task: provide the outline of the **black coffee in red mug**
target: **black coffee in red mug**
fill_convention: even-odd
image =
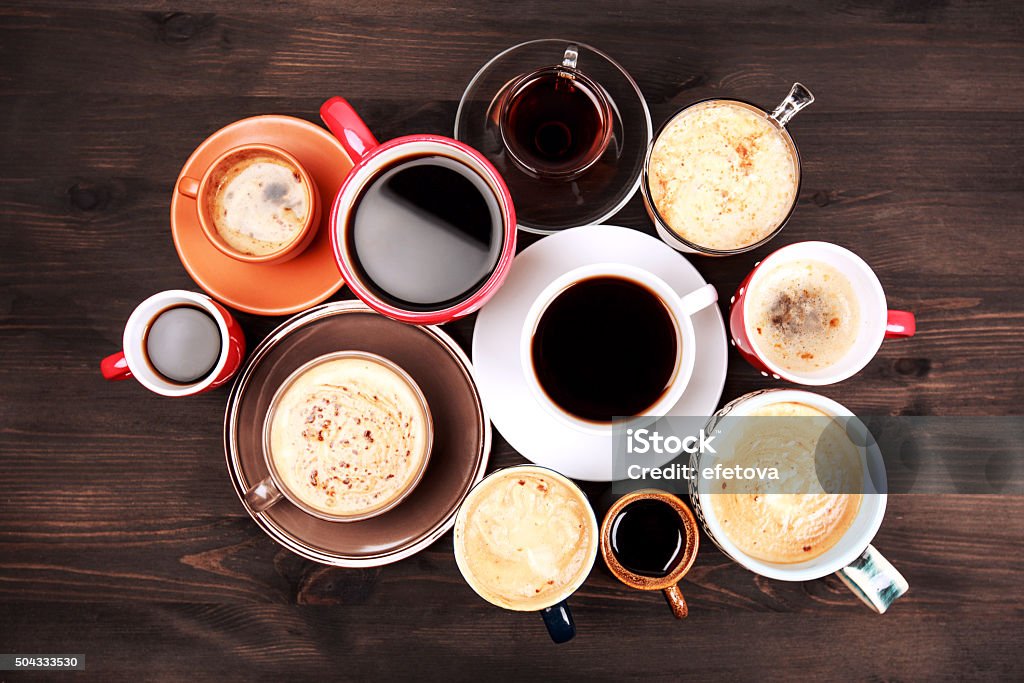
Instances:
[[[340,270],[351,291],[371,308],[394,319],[417,324],[440,324],[471,314],[493,296],[509,272],[515,252],[516,221],[510,193],[499,173],[480,152],[454,139],[431,134],[406,135],[381,144],[347,101],[335,96],[321,106],[321,116],[354,163],[332,203],[330,241]]]

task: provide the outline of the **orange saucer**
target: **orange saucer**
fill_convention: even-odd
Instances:
[[[238,310],[259,315],[288,315],[302,311],[323,301],[336,292],[344,283],[336,263],[329,238],[330,208],[343,180],[353,165],[342,146],[328,131],[308,121],[284,115],[268,115],[241,119],[219,130],[203,141],[187,160],[179,176],[201,177],[206,168],[225,151],[243,144],[257,142],[273,145],[288,151],[300,161],[317,183],[323,208],[317,233],[310,245],[294,259],[279,264],[247,264],[224,255],[209,242],[200,225],[194,200],[178,193],[176,181],[171,204],[171,231],[180,260],[194,281],[215,299]]]

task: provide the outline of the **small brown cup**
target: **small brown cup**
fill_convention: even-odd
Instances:
[[[310,174],[294,156],[281,148],[266,144],[252,143],[230,149],[215,160],[198,179],[186,176],[179,179],[176,191],[196,201],[196,208],[201,228],[212,245],[224,254],[239,261],[250,263],[282,263],[299,255],[312,241],[316,234],[321,215],[321,203],[317,186]],[[211,209],[211,195],[217,191],[217,184],[222,172],[236,162],[238,156],[256,153],[278,158],[298,171],[307,192],[309,211],[300,231],[291,241],[272,252],[264,254],[248,254],[233,248],[221,236],[216,227]]]
[[[600,552],[608,568],[617,579],[625,585],[638,590],[661,590],[677,620],[688,616],[688,606],[677,584],[694,564],[699,545],[698,527],[694,515],[685,503],[677,497],[667,492],[655,489],[642,489],[622,496],[608,511],[603,520],[600,535]],[[612,525],[619,513],[629,505],[640,500],[653,500],[661,502],[672,508],[680,516],[685,534],[685,547],[682,555],[675,565],[664,577],[653,577],[637,574],[624,567],[614,553],[612,546]]]

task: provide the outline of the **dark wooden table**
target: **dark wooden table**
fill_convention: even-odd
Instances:
[[[1024,214],[1024,11],[1018,2],[828,1],[815,8],[710,0],[687,3],[559,2],[396,3],[379,0],[290,2],[150,3],[155,11],[139,11],[128,2],[2,1],[0,10],[0,653],[84,652],[88,678],[488,678],[579,676],[598,678],[1022,678],[1020,561],[1024,553],[1024,498],[993,496],[894,496],[876,544],[908,578],[912,590],[884,616],[872,615],[835,578],[792,584],[759,579],[705,544],[684,585],[692,616],[675,624],[659,596],[624,590],[599,563],[573,603],[580,636],[565,647],[552,646],[536,617],[492,609],[465,585],[454,563],[450,534],[410,560],[363,572],[322,567],[279,548],[249,519],[228,483],[220,437],[226,390],[187,400],[161,399],[134,383],[108,384],[98,375],[98,359],[118,348],[124,321],[137,302],[162,288],[196,288],[178,262],[168,229],[168,205],[175,176],[190,151],[207,135],[235,118],[279,112],[315,120],[320,101],[336,93],[349,97],[382,139],[413,132],[450,133],[459,96],[474,71],[495,52],[523,40],[560,35],[591,43],[616,57],[637,77],[657,125],[679,107],[706,96],[738,96],[773,107],[796,79],[812,87],[819,100],[792,125],[806,164],[799,207],[785,232],[766,249],[725,260],[694,259],[699,270],[727,293],[756,260],[781,245],[804,239],[832,240],[862,253],[877,270],[893,306],[917,312],[920,332],[913,340],[888,343],[862,374],[822,392],[870,415],[1019,415],[1024,397],[1022,218]],[[765,385],[760,376],[733,354],[723,401]],[[638,198],[613,222],[651,233]],[[281,320],[240,315],[253,344]],[[498,436],[492,466],[523,460]],[[468,349],[474,321],[468,319],[447,329]]]

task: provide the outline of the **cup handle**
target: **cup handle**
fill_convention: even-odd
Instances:
[[[566,600],[563,600],[557,604],[541,610],[541,616],[552,640],[559,644],[567,642],[575,637],[576,631],[571,611]]]
[[[104,378],[109,381],[119,381],[132,378],[133,376],[129,368],[123,351],[119,351],[106,357],[101,362],[100,366],[101,372]]]
[[[688,615],[688,606],[677,584],[670,587],[663,589],[663,593],[676,619],[685,619]]]
[[[885,338],[889,338],[912,337],[916,332],[916,319],[913,313],[907,311],[895,310],[889,310],[887,313],[887,318],[885,334]]]
[[[718,299],[717,289],[711,284],[707,284],[702,287],[680,298],[680,304],[686,314],[690,316],[716,303]]]
[[[564,52],[561,65],[566,68],[575,70],[577,66],[579,54],[579,46],[575,44],[569,44]]]
[[[180,179],[177,185],[178,192],[193,199],[197,198],[199,189],[200,181],[190,177],[186,176]]]
[[[338,96],[328,99],[320,108],[320,116],[331,132],[341,143],[354,163],[364,156],[379,143],[368,127],[347,100]]]
[[[909,585],[905,578],[872,546],[868,545],[864,552],[852,563],[836,572],[840,579],[868,606],[879,614],[884,613],[892,603],[909,590]]]
[[[247,505],[256,513],[263,512],[277,502],[282,498],[282,493],[269,475],[257,484],[246,491],[244,498]]]
[[[785,127],[791,118],[804,108],[813,103],[815,99],[812,93],[803,85],[797,81],[792,87],[786,98],[781,102],[771,114],[771,117],[780,125]]]

